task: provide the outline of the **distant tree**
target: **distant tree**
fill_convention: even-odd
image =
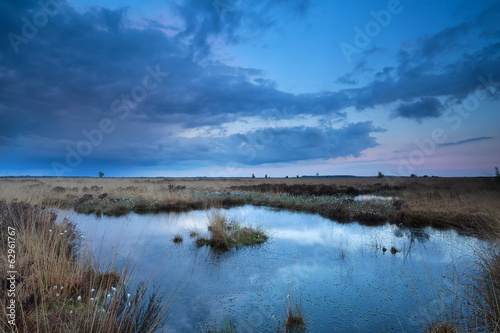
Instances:
[[[267,180],[268,177],[266,173],[265,177]]]
[[[299,178],[299,175],[297,175],[296,178]]]
[[[316,173],[316,177],[319,177],[319,173]]]
[[[252,173],[252,178],[256,178],[254,173],[253,175]]]
[[[415,174],[411,174],[410,176],[411,178],[415,178],[418,176]]]
[[[101,170],[98,174],[100,178],[104,177],[104,174]]]
[[[383,178],[384,176],[384,174],[383,173],[379,171],[378,174],[378,178]]]
[[[284,178],[289,178],[288,175]]]
[[[427,178],[428,178],[428,175],[425,175],[422,177]]]
[[[496,179],[497,182],[500,182],[500,175],[498,167],[495,167],[495,171]]]

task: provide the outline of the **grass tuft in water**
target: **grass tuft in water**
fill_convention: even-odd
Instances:
[[[453,323],[438,323],[434,324],[424,332],[428,333],[457,333],[458,331]]]
[[[298,302],[291,300],[288,305],[287,310],[287,317],[285,325],[286,329],[302,327],[305,324],[303,315],[302,306],[301,302]]]
[[[176,244],[179,244],[183,242],[183,237],[179,234],[178,234],[173,238],[173,242]]]
[[[400,250],[393,246],[392,246],[390,250],[391,254],[395,255],[396,254],[399,252],[400,252]]]
[[[224,316],[224,320],[221,327],[222,328],[211,330],[209,328],[208,333],[213,333],[211,332],[218,333],[236,333],[238,332],[235,324],[231,319],[226,319]]]
[[[296,330],[302,331],[305,325],[302,306],[302,300],[297,301],[294,297],[293,292],[294,274],[292,270],[292,276],[289,293],[287,296],[288,302],[287,301],[286,311],[285,332],[294,331],[298,331]],[[276,331],[279,332],[279,330]]]
[[[213,209],[207,212],[209,223],[208,229],[211,234],[211,238],[198,237],[195,243],[199,246],[203,246],[207,245],[213,248],[221,250],[228,250],[232,247],[247,246],[257,245],[267,241],[268,237],[262,229],[247,226],[243,227],[234,221],[229,221],[223,212],[219,209]]]
[[[347,251],[345,249],[339,248],[338,252],[338,256],[341,261],[345,261],[347,257]]]

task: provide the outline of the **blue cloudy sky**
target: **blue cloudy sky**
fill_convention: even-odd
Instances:
[[[99,170],[110,176],[251,176],[279,176],[343,174],[374,176],[379,170],[388,175],[490,176],[499,165],[500,85],[500,2],[494,1],[421,0],[349,1],[310,0],[147,0],[143,1],[87,0],[2,0],[0,6],[0,175],[96,176]]]

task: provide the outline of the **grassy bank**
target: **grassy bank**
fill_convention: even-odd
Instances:
[[[56,214],[48,210],[44,210],[26,203],[7,203],[0,201],[0,232],[2,239],[0,246],[2,267],[9,267],[7,275],[2,277],[2,287],[6,292],[0,293],[1,309],[3,314],[0,320],[0,331],[13,332],[153,332],[164,323],[166,309],[160,305],[162,298],[157,291],[146,293],[149,285],[141,283],[136,290],[129,290],[127,283],[130,277],[127,266],[119,272],[113,268],[101,270],[102,265],[81,247],[80,237],[73,224],[65,220],[56,224]]]
[[[492,178],[361,178],[339,179],[326,178],[252,179],[248,178],[228,179],[172,179],[168,178],[158,179],[42,178],[0,178],[0,198],[9,201],[16,200],[51,207],[74,209],[79,213],[118,216],[132,212],[141,213],[176,212],[220,206],[227,208],[246,204],[317,213],[325,217],[343,222],[355,221],[367,224],[378,224],[387,222],[410,227],[452,228],[462,232],[473,233],[484,231],[489,235],[495,223],[485,209],[495,210],[500,197],[500,185]],[[354,201],[355,195],[370,194],[398,198],[391,201]]]

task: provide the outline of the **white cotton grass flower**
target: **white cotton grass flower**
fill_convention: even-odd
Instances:
[[[71,315],[73,312],[71,309],[69,313]]]
[[[53,290],[57,290],[57,285],[53,287]]]
[[[52,233],[52,229],[49,229],[49,232]]]
[[[93,288],[92,287],[91,292],[95,292],[95,289]]]
[[[92,296],[91,301],[92,302],[94,302],[94,298]]]
[[[64,230],[64,233],[67,233],[67,230]]]
[[[111,287],[112,291],[115,292],[116,292],[116,288],[115,287]]]
[[[130,298],[131,296],[131,294],[129,292],[127,295],[127,298]]]
[[[82,299],[81,295],[80,297],[79,295],[77,298],[77,301],[81,301]]]
[[[64,288],[64,286],[60,286],[60,289],[63,290]]]
[[[110,298],[111,296],[111,294],[108,294],[107,297]]]

